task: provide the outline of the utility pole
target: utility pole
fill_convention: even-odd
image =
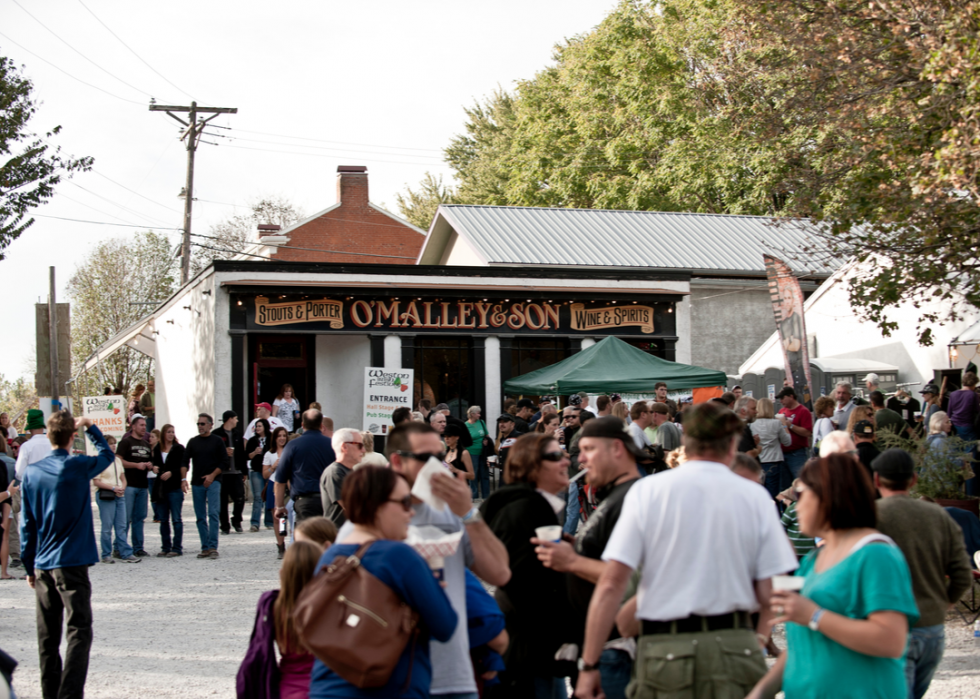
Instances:
[[[49,282],[50,286],[48,307],[49,323],[49,343],[51,395],[51,412],[54,412],[59,401],[58,373],[58,364],[59,360],[58,351],[57,318],[55,275],[55,266],[49,267],[50,277]]]
[[[223,108],[201,107],[194,101],[188,106],[175,106],[157,105],[151,101],[149,111],[162,111],[183,125],[185,129],[181,136],[181,140],[186,140],[186,149],[188,154],[186,184],[184,189],[185,199],[183,238],[181,249],[181,285],[185,284],[189,281],[191,250],[191,224],[193,193],[193,182],[195,153],[206,125],[219,114],[227,113],[236,114],[238,108]],[[175,115],[173,112],[190,113],[187,121]],[[207,118],[198,120],[199,114],[211,114]]]

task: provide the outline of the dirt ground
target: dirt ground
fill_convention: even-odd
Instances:
[[[171,559],[146,558],[139,564],[96,565],[90,571],[93,587],[94,637],[86,694],[91,699],[183,699],[191,697],[234,697],[237,668],[246,650],[260,592],[278,587],[278,564],[273,533],[269,530],[220,537],[218,560],[196,560],[200,544],[189,499],[183,510],[185,556]],[[0,647],[20,662],[13,681],[19,699],[40,699],[34,594],[24,581],[4,581],[0,583]],[[927,695],[928,699],[974,699],[980,695],[980,642],[957,615],[948,617],[946,654]],[[146,525],[146,550],[155,554],[160,547],[159,525]],[[246,504],[246,521],[251,506]]]

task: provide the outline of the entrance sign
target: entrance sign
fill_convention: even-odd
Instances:
[[[113,436],[119,441],[126,432],[127,402],[124,396],[117,395],[113,396],[83,397],[83,417],[89,417],[105,436]],[[92,456],[97,453],[95,448],[89,440],[85,440],[87,453]]]
[[[470,334],[555,334],[580,333],[592,335],[648,335],[656,337],[672,337],[676,330],[673,298],[648,300],[643,305],[627,298],[612,301],[584,302],[568,300],[499,300],[475,298],[378,298],[351,296],[332,298],[321,297],[281,296],[273,302],[269,296],[258,295],[244,304],[246,328],[252,330],[271,328],[310,331],[437,333],[464,331]]]
[[[378,435],[386,436],[394,426],[391,418],[393,411],[400,407],[411,408],[413,397],[412,385],[415,372],[411,369],[387,369],[375,367],[366,367],[364,385],[364,409],[363,430]]]

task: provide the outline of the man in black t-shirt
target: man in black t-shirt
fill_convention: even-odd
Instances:
[[[219,519],[220,527],[223,534],[230,534],[232,526],[237,533],[243,533],[242,523],[245,500],[244,483],[247,476],[247,462],[242,431],[238,426],[239,418],[233,410],[226,410],[222,416],[223,422],[221,427],[213,432],[224,442],[227,456],[221,479],[222,492]],[[229,502],[233,506],[230,524],[229,524]]]
[[[921,407],[920,402],[909,394],[903,389],[898,389],[897,394],[887,400],[886,407],[902,416],[908,423],[912,430],[918,430],[920,425],[916,418],[915,413],[921,411]]]
[[[148,479],[147,472],[152,469],[151,458],[152,454],[149,442],[145,440],[146,432],[146,419],[138,413],[131,418],[131,432],[119,441],[116,453],[123,465],[127,484],[125,495],[125,502],[127,518],[127,527],[134,556],[145,557],[149,555],[144,549],[143,529],[148,507]]]
[[[588,469],[587,482],[595,488],[599,506],[579,529],[573,546],[566,541],[557,543],[531,539],[537,544],[536,553],[545,566],[567,574],[569,599],[578,617],[573,627],[584,631],[588,608],[595,586],[606,565],[600,558],[618,520],[626,493],[640,479],[636,459],[645,457],[619,419],[611,416],[590,420],[581,427],[579,438],[579,464]],[[632,669],[632,661],[624,640],[620,649],[615,646],[620,634],[614,628],[608,640],[613,644],[607,647],[596,668],[579,666],[580,671],[600,671],[602,689],[609,699],[623,699]]]
[[[202,413],[198,416],[197,425],[199,434],[190,440],[185,449],[183,465],[191,474],[191,487],[194,507],[201,544],[201,551],[196,558],[218,558],[218,540],[221,487],[220,477],[228,457],[224,441],[218,436],[212,433],[213,419],[210,415]]]

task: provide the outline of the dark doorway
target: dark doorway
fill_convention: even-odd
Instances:
[[[469,337],[419,337],[414,338],[415,403],[424,398],[429,398],[434,404],[447,403],[452,415],[462,419],[466,419],[466,411],[470,405],[476,404],[470,363],[472,343]]]
[[[291,384],[301,407],[305,409],[313,399],[315,385],[314,364],[314,348],[315,336],[309,335],[300,336],[273,335],[269,336],[250,336],[249,351],[251,372],[249,392],[251,399],[250,407],[260,402],[273,403],[284,384]]]

